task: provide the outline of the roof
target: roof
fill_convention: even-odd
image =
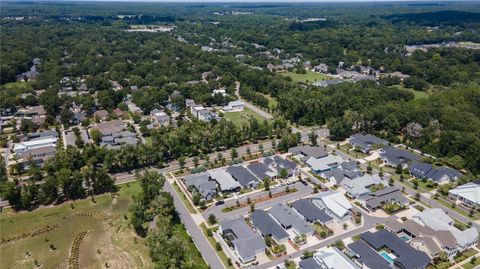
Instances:
[[[266,212],[263,210],[255,210],[251,215],[251,219],[254,226],[260,231],[262,235],[267,236],[271,235],[275,240],[280,241],[289,237],[288,233]]]
[[[333,212],[339,216],[343,216],[348,213],[348,211],[352,209],[352,206],[346,198],[341,192],[327,191],[326,192],[322,192],[312,197],[312,199],[318,199],[322,201],[329,210]]]
[[[184,181],[187,186],[187,187],[194,186],[197,190],[202,196],[204,198],[208,198],[208,195],[214,195],[217,193],[216,189],[218,184],[214,181],[209,181],[209,176],[205,173],[199,173],[201,174],[197,174],[186,176],[184,179]]]
[[[386,230],[381,230],[374,233],[367,232],[360,234],[361,239],[376,250],[384,246],[388,248],[398,257],[394,259],[394,263],[399,263],[405,268],[413,269],[420,268],[424,268],[431,260],[427,254],[421,251],[417,250],[413,248],[405,242],[392,233]]]
[[[432,169],[432,165],[431,165],[427,163],[418,162],[414,162],[410,165],[409,170],[411,174],[417,177],[422,177],[420,178],[426,177],[427,173]]]
[[[102,135],[107,135],[123,131],[124,127],[124,124],[122,120],[111,120],[113,121],[108,121],[99,123],[93,127],[102,133]]]
[[[294,154],[301,154],[309,157],[318,158],[326,157],[328,154],[326,150],[322,147],[304,146],[297,146],[288,149],[288,152]]]
[[[336,182],[336,184],[340,184],[346,177],[343,170],[338,168],[336,168],[331,170],[330,170],[323,173],[323,177],[324,177],[327,179],[334,178]]]
[[[372,193],[369,193],[366,197],[362,197],[362,201],[363,199],[368,207],[372,208],[376,208],[387,201],[395,201],[395,202],[400,204],[404,204],[408,202],[408,199],[405,197],[403,195],[399,189],[395,187],[390,187],[390,186]]]
[[[262,236],[254,232],[245,222],[241,217],[233,219],[224,219],[220,224],[222,231],[230,230],[234,234],[236,238],[232,242],[235,246],[239,254],[243,260],[255,256],[256,251],[266,248],[264,238],[263,240]]]
[[[299,262],[299,267],[302,269],[322,269],[321,267],[313,257],[309,257],[311,258],[304,259]]]
[[[295,201],[292,206],[293,210],[294,209],[308,221],[313,222],[318,221],[322,223],[328,222],[328,221],[332,220],[332,217],[327,214],[322,210],[319,208],[309,200],[307,199],[302,199]]]
[[[335,247],[328,247],[327,249],[321,250],[314,254],[314,259],[323,264],[326,265],[326,268],[337,269],[358,269],[359,267],[337,248]]]
[[[452,168],[446,167],[440,167],[432,169],[428,172],[426,176],[434,181],[440,181],[445,177],[449,178],[450,179],[456,179],[462,177],[463,175],[462,173]]]
[[[275,173],[270,170],[264,163],[256,162],[248,165],[247,167],[258,179],[262,180],[266,177],[271,178],[275,176]]]
[[[410,152],[405,150],[399,149],[389,146],[382,148],[380,155],[390,163],[390,164],[395,165],[402,165],[407,164],[414,161],[418,161],[420,158],[416,155]]]
[[[365,174],[365,175],[353,179],[347,178],[342,181],[341,186],[351,195],[355,197],[369,193],[370,191],[367,187],[374,185],[383,184],[384,186],[388,185],[388,183],[383,181],[378,175],[373,175]]]
[[[283,227],[287,227],[291,226],[295,230],[297,234],[311,234],[314,230],[312,226],[311,226],[300,217],[300,215],[295,212],[288,206],[284,204],[277,204],[270,209],[270,213]]]
[[[358,240],[348,245],[348,248],[352,250],[356,255],[355,255],[358,261],[365,265],[369,268],[382,269],[391,269],[389,262],[382,258],[378,253],[368,246],[363,240]]]
[[[248,170],[244,167],[240,165],[236,166],[232,166],[228,167],[226,171],[232,175],[234,179],[236,179],[242,186],[247,187],[253,182],[258,182],[258,179]]]
[[[212,179],[216,181],[220,186],[220,189],[223,191],[228,190],[232,190],[238,188],[242,187],[241,186],[225,169],[219,168],[221,169],[216,169],[208,171],[208,173]]]
[[[362,149],[366,151],[370,151],[371,150],[373,145],[388,145],[388,143],[386,140],[382,139],[370,134],[365,135],[361,134],[355,134],[350,137],[350,143],[356,147],[360,147]]]
[[[329,155],[329,156],[322,158],[318,159],[311,157],[306,161],[307,165],[309,165],[313,170],[318,171],[324,171],[329,170],[336,167],[341,164],[344,160],[342,157],[334,155]]]
[[[453,225],[453,221],[445,212],[438,208],[431,208],[417,214],[412,217],[415,221],[422,225],[426,226],[436,231],[443,230],[450,231],[456,239],[459,245],[463,247],[472,243],[476,241],[478,237],[478,231],[473,227],[462,231],[457,228]]]
[[[450,193],[461,197],[471,202],[476,204],[480,204],[480,185],[476,183],[471,182],[457,187],[449,191]]]

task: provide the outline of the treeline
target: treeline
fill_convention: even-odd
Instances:
[[[161,175],[155,172],[146,172],[137,176],[141,189],[141,193],[134,197],[129,209],[132,215],[131,216],[130,222],[138,235],[143,237],[147,236],[147,243],[151,257],[157,268],[166,268],[177,269],[175,268],[190,269],[197,268],[204,269],[208,268],[200,254],[186,232],[175,209],[173,198],[170,193],[164,191],[165,178]]]

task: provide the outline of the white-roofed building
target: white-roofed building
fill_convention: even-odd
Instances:
[[[329,155],[326,157],[317,159],[317,158],[310,157],[306,162],[306,163],[314,172],[318,174],[327,171],[337,168],[340,164],[344,162],[344,160],[342,157],[334,155]]]
[[[477,182],[471,182],[466,184],[462,185],[450,190],[449,193],[449,197],[468,206],[472,206],[471,207],[480,205],[480,184]]]
[[[55,137],[46,137],[48,138],[37,139],[29,141],[26,141],[14,144],[13,150],[15,154],[20,155],[30,150],[43,147],[54,147],[56,146],[57,138]]]
[[[224,112],[234,112],[243,111],[244,109],[245,104],[243,101],[237,100],[236,101],[232,101],[228,103],[228,105],[223,107]]]
[[[352,205],[341,192],[327,191],[326,192],[322,192],[316,195],[311,198],[312,202],[321,209],[323,210],[329,215],[338,223],[342,223],[350,219],[351,215]]]
[[[312,258],[319,264],[319,268],[332,269],[359,269],[359,267],[349,258],[341,251],[335,247],[329,247],[322,250],[319,250]]]
[[[232,176],[232,175],[227,172],[226,169],[220,168],[208,171],[208,173],[211,179],[216,181],[220,187],[220,189],[223,193],[224,191],[228,192],[240,190],[241,186],[238,181],[235,180]]]
[[[351,179],[346,177],[340,184],[342,188],[346,191],[348,196],[354,198],[371,193],[370,188],[375,185],[379,185],[381,184],[385,187],[389,183],[381,179],[379,175],[373,175],[365,174],[365,175]]]

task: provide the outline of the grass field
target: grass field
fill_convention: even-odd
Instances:
[[[331,77],[325,74],[321,73],[319,73],[307,70],[305,74],[299,74],[292,72],[283,72],[279,73],[280,75],[285,76],[291,77],[293,81],[306,83],[308,82],[312,82],[331,79]]]
[[[224,113],[224,117],[229,120],[233,122],[235,125],[240,126],[244,124],[244,123],[248,123],[249,119],[252,117],[256,118],[258,121],[263,122],[264,118],[251,110],[245,107],[243,112],[230,112]]]
[[[400,85],[395,85],[391,87],[393,87],[399,89],[404,89],[410,91],[414,94],[415,98],[415,99],[428,98],[429,96],[428,92],[424,91],[417,91],[413,89],[409,88],[406,88]]]
[[[31,90],[32,88],[32,87],[29,83],[25,82],[10,82],[12,83],[7,83],[4,85],[3,86],[7,89],[11,89],[16,88],[24,90]]]

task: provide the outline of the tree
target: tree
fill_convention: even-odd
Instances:
[[[198,157],[195,156],[193,159],[193,163],[195,168],[197,168],[199,164],[199,160]]]
[[[309,133],[308,137],[310,142],[312,146],[317,146],[318,142],[317,141],[318,137],[317,133],[313,130]]]
[[[197,192],[192,196],[192,201],[194,204],[195,205],[199,205],[199,204],[201,200],[201,194]]]
[[[270,185],[271,181],[269,177],[265,177],[263,181],[264,189],[265,191],[269,191],[270,189]]]
[[[90,131],[90,135],[91,137],[93,142],[97,144],[99,144],[102,140],[102,136],[101,132],[97,129],[93,129]]]
[[[233,148],[231,151],[231,158],[232,160],[238,158],[238,153],[236,149],[237,148]]]
[[[250,204],[250,213],[253,213],[255,210],[255,203],[251,203],[253,204]]]
[[[186,158],[183,156],[178,158],[178,162],[180,166],[181,169],[184,169],[185,167],[186,162]]]
[[[288,170],[284,168],[282,168],[279,173],[279,177],[283,179],[289,178],[288,177]]]
[[[403,173],[403,169],[401,164],[398,164],[396,167],[395,172],[398,174],[402,174]]]
[[[217,221],[217,220],[214,214],[209,214],[208,219],[208,223],[209,221],[210,225],[214,225]]]

